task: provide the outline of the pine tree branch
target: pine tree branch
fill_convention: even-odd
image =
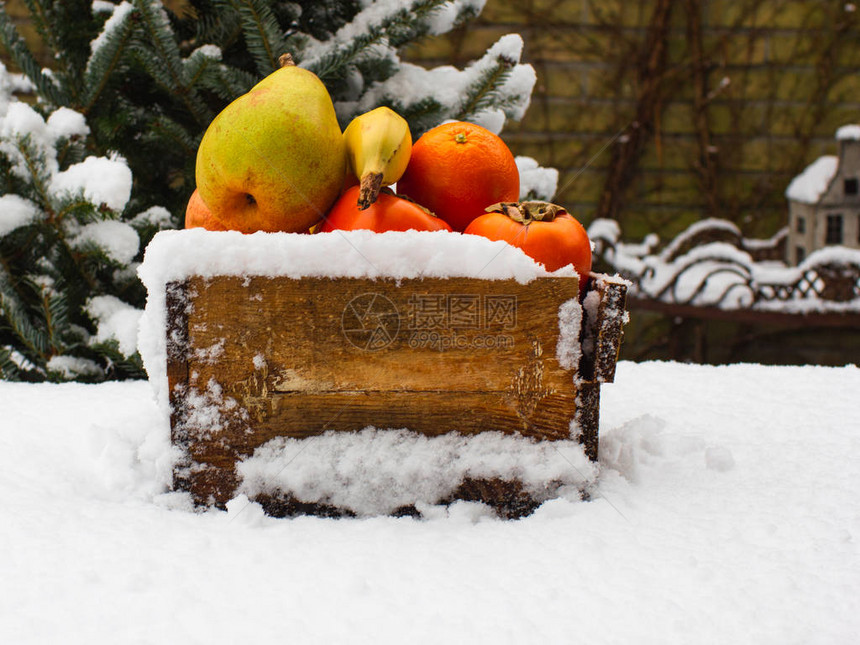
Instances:
[[[100,219],[98,212],[92,202],[82,197],[75,198],[61,205],[54,220],[57,225],[62,225],[62,223],[70,217],[81,223],[87,223],[97,221]]]
[[[20,370],[12,358],[12,351],[8,348],[4,347],[0,347],[0,377],[4,380],[10,380],[15,381],[20,380]]]
[[[84,74],[84,97],[81,110],[84,114],[89,114],[100,99],[104,90],[122,63],[126,49],[134,34],[134,11],[128,11],[121,19],[120,23],[116,25],[110,34],[106,34],[104,42],[90,55]]]
[[[417,140],[423,133],[435,126],[450,116],[449,110],[433,97],[427,97],[410,104],[401,104],[393,102],[384,101],[380,103],[393,109],[406,119],[409,124],[413,139]]]
[[[253,57],[260,76],[265,76],[279,68],[279,59],[282,54],[287,52],[282,30],[274,16],[268,3],[262,0],[217,0],[216,5],[232,8],[239,16],[246,45]]]
[[[138,62],[142,64],[156,83],[160,85],[168,94],[177,96],[197,122],[202,125],[208,125],[213,116],[210,110],[199,98],[194,89],[187,84],[184,74],[181,54],[169,22],[160,2],[149,0],[132,0],[139,14],[139,20],[148,39],[146,45],[142,43],[135,48]],[[152,58],[150,48],[154,49],[155,54]]]
[[[97,356],[103,359],[106,364],[106,378],[146,379],[147,377],[140,354],[136,351],[129,357],[120,352],[118,340],[110,339],[105,341],[90,344],[88,348]]]
[[[187,58],[183,60],[183,74],[189,87],[196,87],[201,83],[203,78],[207,75],[209,67],[217,63],[219,59],[210,55],[204,48],[198,48],[191,53]]]
[[[188,112],[200,126],[204,126],[211,122],[213,114],[200,98],[195,90],[185,85],[183,81],[177,82],[176,78],[167,71],[161,60],[152,56],[150,51],[138,45],[132,45],[131,49],[137,62],[159,89],[167,95],[179,100]]]
[[[40,0],[25,0],[32,23],[40,37],[53,54],[59,68],[55,73],[66,82],[69,78],[68,63],[62,54],[63,49],[56,36],[55,26],[51,17],[51,9]],[[61,85],[75,93],[76,88],[70,87],[71,83],[65,82]]]
[[[465,120],[479,112],[498,103],[500,98],[496,89],[506,81],[517,62],[503,55],[499,55],[494,65],[479,76],[466,92],[466,101],[460,109],[456,117],[457,120]]]
[[[17,341],[16,345],[20,348],[28,359],[38,365],[44,363],[44,358],[48,351],[47,335],[40,329],[27,316],[26,299],[19,294],[8,278],[0,273],[0,313],[4,317],[0,321],[0,326],[4,327],[11,331]],[[35,286],[26,278],[21,280],[21,284],[32,291]]]
[[[410,40],[428,33],[429,28],[424,21],[448,1],[446,0],[414,0],[408,6],[398,8],[374,23],[367,24],[365,32],[348,40],[335,36],[324,44],[321,51],[312,60],[302,61],[302,66],[312,71],[324,81],[345,77],[347,66],[354,65],[359,58],[375,46],[385,43],[395,49]],[[361,20],[362,12],[355,17],[357,21]],[[373,10],[372,6],[364,11]]]
[[[0,3],[0,39],[12,59],[34,85],[39,95],[55,106],[68,105],[68,98],[66,94],[54,81],[49,75],[45,73],[10,20],[5,10],[5,3]]]
[[[199,81],[201,86],[213,92],[226,101],[230,101],[236,97],[245,93],[258,81],[257,76],[236,68],[222,64],[206,66]]]
[[[160,140],[168,143],[168,145],[180,147],[187,156],[192,157],[196,156],[197,149],[199,145],[199,137],[195,137],[190,134],[188,130],[175,121],[163,115],[161,115],[152,120],[150,132],[145,136],[146,140]]]
[[[31,180],[31,184],[34,194],[40,207],[45,211],[48,220],[52,220],[55,215],[49,191],[47,185],[47,179],[41,171],[44,165],[41,158],[38,154],[34,154],[30,142],[30,135],[28,134],[23,137],[19,137],[16,143],[16,146],[24,161]]]
[[[140,23],[153,48],[156,55],[177,86],[183,86],[182,79],[181,54],[174,38],[173,33],[161,2],[157,0],[132,0]]]
[[[51,250],[49,264],[62,279],[62,283],[69,289],[74,288],[79,289],[82,293],[98,293],[102,288],[93,272],[87,270],[86,266],[87,262],[97,265],[110,265],[110,260],[103,251],[95,251],[89,253],[91,247],[79,248],[73,248],[65,231],[65,227],[60,222],[54,221],[44,228],[42,236]],[[99,213],[98,208],[90,203],[90,212]],[[99,220],[95,218],[87,218],[88,221]],[[100,219],[105,219],[103,215]]]
[[[45,333],[48,350],[51,355],[57,353],[56,333],[54,316],[54,312],[50,302],[50,297],[46,288],[42,285],[34,285],[39,291],[39,303],[44,324]]]
[[[109,19],[92,8],[91,0],[27,0],[44,41],[58,59],[56,75],[44,70],[0,8],[0,40],[35,86],[40,113],[46,117],[52,106],[66,105],[84,112],[90,135],[51,143],[39,137],[5,137],[0,155],[0,193],[14,193],[32,202],[37,211],[33,222],[0,237],[0,272],[9,278],[0,284],[0,377],[42,381],[48,378],[91,379],[86,373],[67,376],[45,369],[52,355],[94,361],[111,378],[144,377],[138,354],[124,357],[115,341],[91,342],[89,335],[97,326],[82,305],[93,296],[109,294],[138,307],[147,295],[128,264],[85,227],[111,216],[81,194],[53,195],[50,183],[58,170],[82,159],[81,154],[119,150],[135,174],[130,213],[153,206],[166,206],[174,215],[153,217],[152,232],[178,218],[193,182],[193,160],[199,141],[214,112],[278,67],[278,57],[290,48],[298,60],[325,68],[342,101],[358,104],[366,88],[377,81],[385,83],[401,69],[396,49],[419,36],[455,25],[482,3],[478,0],[405,0],[401,3],[354,0],[279,2],[272,0],[187,0],[195,12],[174,19],[160,0],[111,0],[115,11]],[[514,98],[502,76],[470,88],[468,109],[505,106]],[[429,127],[450,116],[459,106],[441,102],[429,93],[405,106],[412,122],[417,117]],[[378,99],[396,103],[404,98],[394,84],[372,94]],[[445,22],[432,20],[443,5],[447,10]],[[484,60],[481,71],[492,66],[496,52]],[[494,82],[505,85],[495,95],[490,87]],[[361,77],[365,85],[359,88],[351,79]]]

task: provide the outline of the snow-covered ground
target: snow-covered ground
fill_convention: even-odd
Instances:
[[[0,643],[441,643],[851,643],[860,631],[860,368],[716,366],[621,362],[615,383],[603,387],[600,473],[590,502],[552,500],[521,521],[497,521],[475,504],[458,504],[427,519],[272,519],[237,499],[229,512],[190,513],[182,496],[163,492],[164,436],[148,383],[37,385],[1,383],[0,462]]]

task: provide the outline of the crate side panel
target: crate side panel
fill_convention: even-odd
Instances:
[[[329,430],[346,431],[368,427],[405,428],[431,435],[454,431],[470,434],[488,431],[518,433],[540,439],[568,439],[577,413],[577,388],[574,371],[561,368],[556,357],[559,306],[579,295],[576,279],[545,278],[525,286],[515,282],[460,279],[391,280],[250,278],[219,277],[213,279],[191,278],[185,288],[186,369],[181,430],[191,462],[191,489],[198,503],[223,503],[232,496],[234,463],[273,437],[309,437]]]
[[[558,365],[555,346],[558,334],[557,313],[561,303],[576,296],[575,281],[548,279],[539,288],[510,281],[430,280],[377,281],[350,279],[248,279],[221,278],[198,286],[189,331],[193,369],[202,377],[211,376],[222,382],[240,383],[254,377],[266,379],[267,392],[392,391],[507,391],[525,362],[540,361],[543,383],[558,391],[571,388],[571,373]]]

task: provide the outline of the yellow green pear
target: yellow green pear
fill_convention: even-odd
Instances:
[[[294,65],[286,55],[281,67],[231,103],[211,122],[200,143],[196,161],[197,190],[215,217],[227,227],[244,232],[265,231],[303,232],[322,219],[339,195],[343,185],[345,170],[345,145],[331,99],[325,87],[316,75]]]

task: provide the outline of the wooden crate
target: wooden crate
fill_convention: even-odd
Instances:
[[[591,306],[584,307],[580,338],[572,339],[584,349],[577,365],[563,367],[558,355],[560,307],[578,298],[577,278],[541,277],[525,285],[515,281],[462,278],[394,279],[223,277],[195,277],[167,284],[167,372],[170,396],[172,440],[186,456],[175,471],[175,489],[190,491],[195,503],[223,507],[237,489],[236,463],[275,437],[303,438],[331,431],[355,431],[366,427],[405,428],[428,435],[455,432],[474,434],[489,430],[516,433],[543,440],[579,438],[592,460],[597,458],[600,383],[613,380],[623,324],[626,283],[596,275],[589,282]],[[463,482],[458,497],[478,500],[496,495],[513,499],[521,494],[510,482]],[[315,510],[294,501],[292,511]]]

